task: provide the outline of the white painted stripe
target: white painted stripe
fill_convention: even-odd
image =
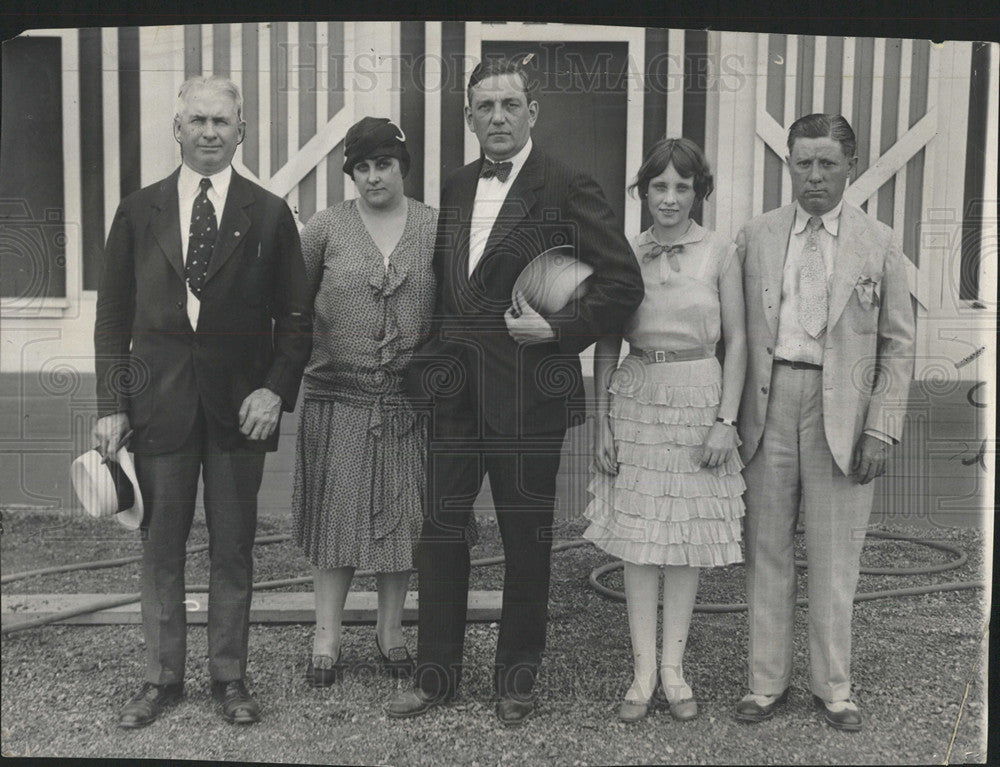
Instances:
[[[671,29],[668,33],[668,48],[667,69],[668,75],[667,110],[665,132],[668,137],[681,137],[683,129],[684,95],[685,30],[677,30]]]
[[[998,58],[1000,47],[997,43],[990,43],[990,80],[988,90],[988,105],[987,112],[984,183],[981,196],[984,201],[996,200],[998,187],[998,174],[997,170],[998,152],[998,96],[1000,92],[1000,62]],[[998,223],[995,215],[984,216],[980,255],[980,274],[979,299],[992,309],[996,317],[998,284],[997,267],[998,239]],[[984,370],[995,371],[996,344],[989,343],[988,347],[994,360],[992,364],[984,366]],[[987,417],[987,424],[995,424],[995,419]],[[994,408],[997,402],[995,396],[991,401]]]
[[[259,62],[258,77],[258,95],[259,111],[257,121],[259,144],[258,148],[259,164],[259,176],[263,184],[272,191],[269,182],[271,175],[270,139],[272,115],[270,90],[271,68],[270,46],[271,42],[271,25],[267,23],[259,23],[257,27],[258,33],[258,58]]]
[[[77,30],[68,30],[61,35],[62,107],[62,136],[64,196],[65,270],[65,297],[74,302],[79,300],[83,284],[82,243],[82,191],[80,116],[79,34]],[[33,211],[37,217],[43,211]]]
[[[881,154],[881,135],[882,109],[885,96],[885,51],[886,43],[885,38],[876,38],[874,42],[873,57],[873,68],[871,90],[871,119],[869,129],[869,168],[874,167],[879,161]],[[869,198],[867,212],[873,219],[878,217],[878,192],[881,185],[873,189]],[[889,179],[889,175],[882,184]]]
[[[140,78],[139,91],[141,177],[141,185],[148,185],[170,174],[181,162],[180,146],[172,138],[172,123],[176,108],[176,96],[184,78],[184,34],[182,25],[165,27],[139,27]]]
[[[316,66],[315,89],[317,133],[326,125],[328,118],[328,91],[330,87],[328,65],[330,51],[329,46],[328,23],[324,21],[317,21],[316,26],[316,52],[315,56]],[[327,197],[327,166],[326,155],[316,163],[316,212],[322,211],[328,206]]]
[[[441,166],[441,105],[443,64],[442,59],[442,22],[425,22],[424,151],[424,203],[437,208],[440,204]]]
[[[733,239],[741,226],[753,216],[755,174],[753,165],[756,146],[760,143],[755,130],[755,90],[753,80],[741,82],[740,78],[754,75],[758,44],[753,35],[729,32],[709,33],[710,56],[715,52],[731,55],[740,62],[740,75],[727,75],[720,78],[719,87],[710,90],[710,99],[718,99],[717,118],[708,117],[707,125],[717,124],[717,148],[709,154],[709,159],[715,169],[717,189],[727,192],[713,194],[715,215],[714,228],[718,233]],[[718,35],[718,45],[713,49],[713,38]]]
[[[200,24],[202,74],[206,76],[214,74],[214,44],[213,25],[209,24]]]
[[[786,35],[785,74],[784,108],[780,143],[784,143],[787,132],[787,128],[799,115],[795,114],[799,81],[797,68],[798,50],[798,35]],[[792,200],[791,185],[790,180],[783,173],[781,188],[781,199],[782,205],[788,205]],[[785,158],[786,152],[775,149],[780,158]],[[806,87],[807,83],[802,83],[801,87]]]
[[[901,47],[898,111],[896,135],[897,139],[906,133],[908,127],[911,90],[912,62],[912,39],[903,39]],[[893,238],[898,248],[902,249],[904,234],[908,224],[904,221],[905,211],[907,176],[907,166],[905,162],[896,174],[893,211]]]
[[[343,26],[344,42],[343,60],[344,64],[343,78],[344,88],[344,106],[341,112],[345,117],[348,127],[362,117],[357,110],[355,94],[355,53],[361,47],[356,40],[358,22],[344,22]],[[343,200],[353,199],[356,195],[356,190],[352,178],[346,174],[343,174]]]
[[[823,36],[815,36],[815,43],[813,65],[812,108],[813,113],[824,113],[825,85],[825,75],[827,59],[827,38]]]
[[[766,106],[766,101],[768,74],[768,34],[759,34],[757,38],[757,53],[755,70],[756,90],[756,131],[758,138],[754,143],[753,204],[753,215],[760,215],[763,211],[763,177],[767,126],[774,122],[767,111]]]
[[[920,267],[917,271],[914,293],[925,309],[931,312],[940,310],[940,283],[942,271],[941,264],[944,257],[935,242],[927,236],[926,229],[930,216],[939,217],[942,211],[936,210],[936,168],[935,155],[947,151],[946,139],[937,132],[929,144],[925,153],[922,196],[920,211]],[[929,115],[933,115],[937,126],[938,91],[941,86],[941,46],[931,43],[929,49],[927,88],[927,108],[924,119]],[[927,357],[930,341],[926,334],[918,334],[917,355]]]
[[[841,115],[850,123],[853,119],[853,99],[855,52],[855,38],[845,37],[843,41],[842,79],[841,92]]]
[[[104,169],[104,210],[105,238],[109,232],[116,210],[121,198],[120,189],[119,100],[118,33],[116,28],[102,28],[101,33],[103,141]]]
[[[626,119],[626,147],[625,178],[621,179],[618,189],[605,190],[609,197],[617,197],[624,200],[624,230],[627,236],[637,235],[641,229],[641,210],[642,202],[638,198],[627,195],[625,189],[631,177],[641,165],[643,150],[643,128],[644,78],[641,63],[645,61],[645,31],[639,28],[634,30],[628,41],[628,66],[639,71],[629,72],[628,83],[629,91],[628,95]]]
[[[300,99],[303,95],[300,90],[300,69],[299,65],[301,54],[299,43],[299,22],[287,22],[286,54],[288,71],[287,76],[287,106],[286,125],[287,133],[286,138],[287,156],[290,160],[298,152],[299,146]]]
[[[287,86],[285,131],[286,159],[285,167],[299,156],[299,99],[301,95],[299,88],[300,77],[299,66],[300,53],[299,46],[299,22],[287,22],[287,27],[285,56],[287,67],[286,81]],[[300,229],[302,225],[299,201],[299,177],[284,195]],[[269,186],[274,189],[275,180],[272,176]]]
[[[704,151],[710,166],[714,171],[715,183],[722,185],[723,176],[728,184],[731,180],[728,173],[730,168],[723,168],[720,162],[718,147],[720,134],[725,129],[720,124],[720,87],[707,88],[706,99],[705,139]],[[706,34],[707,50],[712,76],[719,77],[717,62],[721,61],[720,49],[721,33],[717,31],[708,31]],[[709,229],[718,232],[717,221],[719,195],[712,194],[702,202],[702,224]],[[727,186],[730,191],[730,197],[733,191]],[[732,114],[726,114],[730,119]]]
[[[229,52],[230,68],[230,77],[240,90],[242,95],[243,89],[242,52],[243,48],[242,23],[229,24],[229,32],[230,48]],[[243,146],[241,142],[237,149],[234,159],[242,163],[243,159]],[[244,121],[247,115],[244,113]]]
[[[461,75],[463,84],[467,83],[472,70],[481,59],[483,34],[487,32],[487,39],[505,39],[502,35],[509,31],[505,25],[487,25],[477,22],[465,22],[465,70]],[[477,139],[470,131],[464,130],[464,160],[466,164],[475,160],[479,157],[480,149]]]

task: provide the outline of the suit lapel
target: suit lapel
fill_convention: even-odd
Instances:
[[[152,216],[151,227],[154,238],[166,258],[181,279],[185,280],[179,217],[179,207],[177,185],[180,168],[161,182],[153,203],[154,211]]]
[[[524,219],[536,201],[535,190],[543,186],[544,178],[542,158],[537,148],[533,147],[529,155],[513,183],[498,214],[487,241],[480,264],[486,261],[493,251]]]
[[[833,327],[842,313],[852,290],[856,284],[861,271],[867,259],[868,253],[864,246],[864,239],[861,235],[867,226],[866,214],[850,206],[845,203],[842,212],[830,292],[828,319],[828,327]]]
[[[458,212],[457,225],[458,229],[455,233],[454,255],[456,267],[455,271],[464,282],[468,281],[469,274],[468,270],[469,248],[472,215],[479,172],[482,160],[465,167],[456,180],[452,197],[457,204]]]
[[[777,334],[784,270],[789,238],[794,219],[795,204],[782,208],[779,213],[768,221],[769,232],[761,254],[761,260],[764,267],[763,288],[768,293],[764,297],[765,315],[772,334]]]
[[[209,264],[206,282],[212,278],[232,255],[238,245],[247,237],[251,224],[249,208],[254,204],[255,200],[250,183],[233,171],[219,230],[219,234]]]

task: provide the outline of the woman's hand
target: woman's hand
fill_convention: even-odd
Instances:
[[[715,467],[722,465],[727,461],[731,453],[737,446],[737,431],[735,426],[725,424],[717,421],[712,427],[702,447],[702,453],[700,461],[702,466]]]
[[[595,437],[595,464],[600,471],[613,476],[618,474],[618,459],[609,417],[603,414],[599,419]]]

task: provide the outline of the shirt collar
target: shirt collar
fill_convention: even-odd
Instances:
[[[706,230],[692,219],[686,232],[671,245],[685,245],[701,241],[705,236]],[[663,245],[656,240],[653,234],[653,228],[651,227],[639,234],[638,245],[643,246],[656,244]]]
[[[532,141],[529,135],[528,140],[519,152],[507,160],[513,164],[508,178],[508,183],[517,175],[529,156],[532,148]],[[487,156],[492,162],[498,162],[493,160]]]
[[[183,195],[194,196],[198,195],[201,179],[206,177],[199,173],[182,163],[178,180],[178,188]],[[233,170],[231,165],[227,165],[224,169],[208,177],[212,183],[212,189],[221,199],[226,196],[231,179]]]
[[[821,216],[823,226],[830,235],[836,237],[839,231],[839,220],[843,205],[843,199],[841,199],[835,207]],[[804,210],[800,203],[796,201],[796,207],[795,220],[793,226],[793,234],[799,234],[804,231],[811,216],[808,212]]]

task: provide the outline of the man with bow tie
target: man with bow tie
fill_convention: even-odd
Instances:
[[[477,65],[468,82],[466,120],[485,156],[456,171],[443,185],[434,262],[439,292],[431,340],[421,352],[427,362],[448,371],[448,382],[435,392],[428,470],[428,507],[417,556],[420,606],[416,686],[389,702],[386,713],[397,718],[419,715],[455,697],[461,676],[470,561],[462,533],[485,474],[489,479],[506,558],[503,605],[494,673],[498,720],[504,725],[520,725],[533,711],[532,692],[545,644],[555,482],[565,430],[584,416],[579,354],[603,333],[616,332],[642,299],[643,286],[637,262],[598,185],[591,178],[554,160],[532,143],[530,133],[540,111],[523,61],[489,60]],[[585,294],[554,314],[542,316],[519,295],[512,297],[513,282],[533,257],[556,245],[573,245],[577,258],[594,268]]]
[[[792,669],[793,616],[796,591],[793,538],[800,509],[803,516],[808,565],[810,689],[826,723],[852,732],[862,728],[861,712],[851,696],[850,664],[852,607],[859,573],[859,560],[873,501],[873,480],[884,472],[889,454],[901,437],[908,389],[913,369],[914,317],[903,255],[894,244],[890,229],[843,200],[844,189],[857,161],[855,133],[842,115],[814,114],[798,119],[789,129],[787,161],[795,204],[771,211],[747,223],[736,240],[743,264],[748,365],[739,418],[746,483],[746,572],[749,609],[749,693],[736,705],[736,719],[756,723],[771,717],[787,696]]]
[[[230,163],[245,133],[240,92],[232,81],[219,77],[194,77],[181,85],[173,127],[183,163],[172,175],[123,199],[110,229],[97,301],[95,333],[98,415],[92,436],[105,456],[113,456],[130,431],[139,485],[144,501],[141,607],[146,650],[145,685],[120,713],[118,724],[127,730],[148,725],[182,696],[186,650],[185,551],[201,475],[209,538],[208,653],[212,692],[222,716],[232,723],[257,722],[260,708],[245,686],[257,498],[266,452],[276,450],[281,412],[293,410],[302,373],[311,350],[311,300],[295,222],[285,201],[235,173]]]

